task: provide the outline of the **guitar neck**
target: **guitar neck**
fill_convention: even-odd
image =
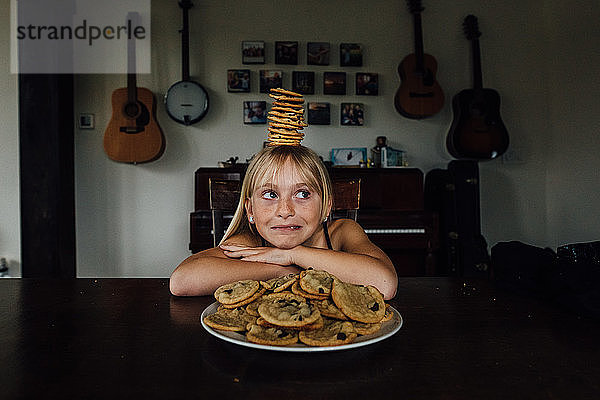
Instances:
[[[128,38],[127,45],[127,53],[128,57],[127,60],[128,64],[127,83],[128,102],[133,103],[137,102],[137,95],[136,72],[136,48],[135,37],[133,36]],[[132,12],[128,14],[128,19],[137,20],[139,17],[137,13]]]
[[[417,72],[424,72],[424,56],[423,39],[422,28],[421,13],[413,13],[414,27],[414,42],[416,62],[416,66]]]
[[[479,90],[483,89],[482,78],[481,55],[479,41],[476,37],[472,41],[472,46],[473,68],[473,87],[475,90]]]
[[[190,76],[189,67],[189,27],[188,8],[183,7],[183,25],[181,33],[182,33],[182,81],[189,81]]]
[[[136,103],[137,101],[137,93],[136,74],[134,73],[128,73],[127,78],[127,86],[128,102],[131,103]]]

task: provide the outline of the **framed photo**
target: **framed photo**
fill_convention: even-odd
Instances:
[[[315,90],[315,73],[311,71],[292,71],[292,90],[301,94],[314,94]]]
[[[330,103],[314,102],[308,102],[308,123],[312,125],[330,125]]]
[[[265,64],[265,45],[264,41],[242,41],[242,64]]]
[[[260,85],[260,93],[268,93],[271,88],[275,88],[282,87],[282,82],[283,72],[280,70],[260,70],[259,72],[260,82],[259,87]]]
[[[243,111],[244,115],[243,120],[244,124],[267,124],[267,118],[266,101],[243,101]]]
[[[275,41],[275,64],[283,64],[298,65],[298,41]]]
[[[341,103],[341,125],[346,126],[362,126],[364,123],[364,107],[362,103]]]
[[[362,48],[360,44],[356,43],[340,43],[340,66],[362,66],[363,62],[362,52]]]
[[[95,126],[94,121],[94,114],[88,113],[81,113],[79,114],[78,123],[78,128],[81,129],[94,129]]]
[[[366,162],[367,158],[367,148],[333,148],[331,151],[331,161],[334,166],[354,166],[358,167],[361,162]]]
[[[346,95],[346,72],[324,72],[323,85],[323,94],[336,95]]]
[[[249,69],[243,69],[241,70],[228,70],[227,77],[227,88],[228,92],[250,92],[250,77],[251,73]]]
[[[356,95],[361,95],[378,96],[378,73],[356,73]]]
[[[329,65],[330,61],[330,44],[327,42],[307,42],[307,65]]]
[[[406,153],[402,150],[394,149],[388,146],[381,148],[381,164],[383,168],[393,168],[406,167],[407,165]]]

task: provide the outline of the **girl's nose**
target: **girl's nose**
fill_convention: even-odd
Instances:
[[[294,207],[292,199],[288,199],[283,198],[279,201],[278,206],[278,216],[285,218],[289,217],[294,215]]]

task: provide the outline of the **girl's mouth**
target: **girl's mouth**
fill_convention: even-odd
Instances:
[[[278,231],[292,231],[297,230],[301,228],[301,226],[295,225],[279,225],[277,226],[273,226],[271,229]]]

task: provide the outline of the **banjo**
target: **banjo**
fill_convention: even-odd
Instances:
[[[183,11],[182,46],[182,80],[177,82],[170,86],[165,96],[165,104],[168,115],[177,122],[186,125],[190,125],[195,123],[202,119],[207,113],[209,106],[209,99],[206,90],[198,83],[190,79],[189,66],[189,32],[188,11],[192,6],[191,0],[180,0],[179,5]]]

